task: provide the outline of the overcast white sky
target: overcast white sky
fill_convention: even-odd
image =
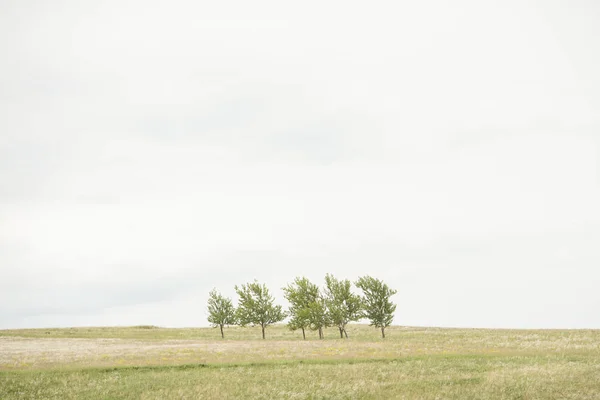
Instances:
[[[254,279],[267,283],[283,304],[280,288],[301,274],[321,283],[326,272],[353,280],[365,273],[381,278],[398,290],[396,324],[430,326],[600,328],[600,4],[595,1],[301,1],[150,1],[2,0],[0,8],[0,328],[94,325],[206,326],[206,298],[211,287],[233,296],[233,286]]]

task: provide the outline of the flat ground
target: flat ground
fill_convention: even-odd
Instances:
[[[149,399],[243,398],[264,399],[282,398],[475,399],[600,399],[600,330],[493,330],[390,327],[385,340],[379,338],[379,330],[363,325],[351,325],[348,330],[351,339],[340,339],[335,329],[326,330],[326,340],[318,340],[313,331],[304,342],[299,332],[291,332],[282,326],[268,327],[266,340],[261,340],[259,328],[226,328],[226,340],[220,339],[218,329],[174,329],[147,327],[44,329],[28,330],[0,330],[0,399],[112,399],[116,398]]]

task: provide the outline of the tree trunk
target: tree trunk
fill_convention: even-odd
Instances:
[[[319,327],[319,339],[323,339],[323,332],[322,327]]]
[[[341,337],[343,340],[344,335],[343,337],[343,328],[339,327],[338,327],[340,335],[340,339]]]
[[[223,325],[220,325],[220,329],[222,338],[224,338]]]
[[[382,338],[385,338],[385,328],[383,325],[381,328]]]
[[[262,329],[262,339],[265,339],[265,326],[263,325],[261,325]]]
[[[343,331],[345,335],[346,339],[348,339],[348,335],[346,330],[345,329],[344,327]]]
[[[303,339],[306,340],[305,332],[305,328],[303,327],[302,326]]]

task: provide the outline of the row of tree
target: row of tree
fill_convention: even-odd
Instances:
[[[334,326],[338,328],[341,338],[348,337],[346,329],[348,323],[365,318],[369,319],[371,325],[381,329],[382,338],[385,338],[385,328],[392,324],[396,305],[389,300],[396,292],[381,280],[368,276],[361,277],[354,283],[362,292],[362,296],[352,293],[352,283],[348,280],[340,280],[327,273],[325,277],[325,285],[323,289],[303,277],[297,277],[294,281],[283,288],[284,296],[289,303],[288,312],[284,311],[281,305],[277,305],[265,284],[255,282],[234,286],[239,299],[237,309],[231,299],[223,296],[214,289],[209,293],[208,306],[208,321],[215,327],[220,327],[221,334],[224,338],[224,327],[230,325],[251,326],[261,326],[262,336],[264,340],[266,327],[290,317],[288,327],[293,330],[302,330],[303,339],[306,339],[306,329],[317,331],[320,339],[323,339],[323,328]]]

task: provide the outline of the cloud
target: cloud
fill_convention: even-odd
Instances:
[[[233,286],[255,278],[268,283],[280,301],[279,289],[299,274],[320,282],[326,271],[352,279],[367,273],[380,276],[399,289],[397,323],[463,326],[497,326],[598,327],[595,309],[600,299],[590,289],[598,259],[594,244],[600,230],[599,110],[600,84],[596,72],[600,57],[592,41],[598,7],[590,3],[579,9],[548,3],[535,9],[513,1],[499,7],[466,1],[454,6],[382,2],[368,7],[346,2],[305,3],[299,8],[276,2],[234,3],[110,1],[92,5],[65,0],[48,7],[37,2],[5,2],[0,18],[0,45],[8,61],[0,66],[0,196],[0,327],[90,324],[196,325],[206,323],[199,314],[212,286],[233,297]]]

